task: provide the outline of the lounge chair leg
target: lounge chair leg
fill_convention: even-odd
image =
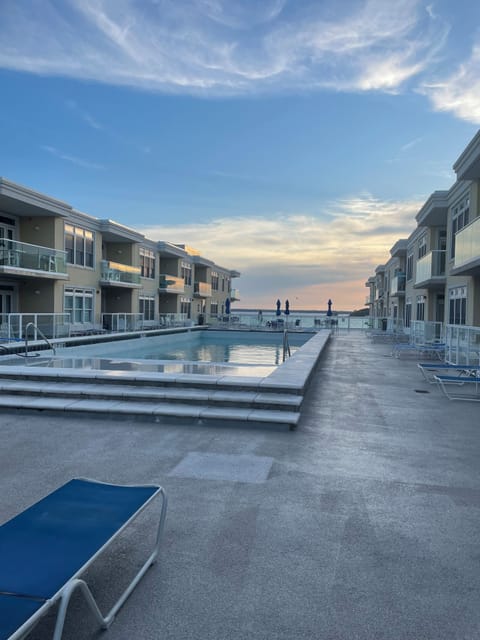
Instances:
[[[52,640],[61,640],[67,610],[72,594],[77,588],[81,590],[95,618],[102,629],[108,629],[119,610],[123,605],[147,571],[155,562],[159,553],[165,522],[168,502],[166,494],[163,488],[159,488],[162,496],[162,504],[154,549],[146,561],[106,616],[102,615],[94,598],[87,584],[82,579],[73,579],[67,585],[62,594],[53,637]]]
[[[77,588],[81,590],[96,620],[102,628],[107,629],[109,625],[107,621],[102,615],[90,590],[85,582],[79,579],[73,579],[67,586],[61,598],[53,638],[52,640],[61,640],[64,626],[67,609],[72,595]]]

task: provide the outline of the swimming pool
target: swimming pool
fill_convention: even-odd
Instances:
[[[105,370],[112,371],[138,371],[168,373],[189,373],[211,375],[231,375],[266,376],[273,372],[283,361],[283,333],[218,331],[197,331],[96,343],[73,347],[57,348],[55,357],[46,356],[42,353],[37,357],[28,358],[25,363],[30,366],[44,367]],[[292,354],[310,338],[311,334],[297,334],[288,335],[290,350]],[[4,364],[19,364],[18,359]]]

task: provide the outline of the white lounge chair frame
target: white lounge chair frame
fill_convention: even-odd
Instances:
[[[458,365],[438,362],[438,363],[430,362],[432,363],[418,363],[417,365],[425,379],[430,384],[438,384],[438,382],[435,378],[435,376],[447,375],[454,374],[460,377],[465,377],[478,376],[480,373],[480,366]]]
[[[441,389],[449,400],[458,400],[480,402],[480,377],[476,376],[454,376],[436,375],[435,379]],[[464,393],[458,393],[460,388]]]

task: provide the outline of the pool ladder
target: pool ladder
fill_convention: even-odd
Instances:
[[[24,355],[25,358],[30,357],[28,353],[28,334],[29,328],[33,328],[42,338],[53,352],[55,356],[55,348],[50,342],[40,329],[39,329],[35,323],[29,321],[25,328],[25,353],[20,355]],[[40,355],[38,354],[34,354],[35,356]]]

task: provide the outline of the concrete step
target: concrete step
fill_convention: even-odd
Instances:
[[[62,412],[66,414],[103,415],[112,418],[143,418],[161,422],[162,418],[181,418],[193,419],[200,423],[205,422],[215,422],[240,423],[244,426],[253,426],[257,423],[273,426],[287,426],[293,429],[297,424],[301,414],[296,411],[279,411],[264,409],[204,406],[199,405],[163,402],[154,402],[97,399],[76,399],[58,396],[45,396],[21,394],[12,394],[2,393],[0,397],[0,409],[12,409],[24,411],[33,411]]]
[[[74,383],[102,385],[134,385],[139,388],[145,386],[158,389],[171,388],[179,389],[188,388],[221,391],[254,391],[258,393],[276,393],[296,395],[303,395],[300,386],[283,381],[275,382],[265,378],[234,376],[226,376],[222,377],[198,374],[183,374],[179,375],[134,371],[85,370],[59,369],[45,367],[25,366],[15,367],[14,375],[8,367],[0,368],[0,381],[12,379],[19,380],[41,381],[55,383]]]
[[[99,384],[84,382],[62,382],[49,380],[9,379],[0,379],[0,393],[10,395],[41,397],[59,397],[72,400],[106,400],[120,402],[136,402],[162,404],[179,404],[221,407],[233,407],[257,409],[267,409],[277,411],[299,411],[303,398],[299,395],[293,394],[251,391],[237,391],[233,389],[208,389],[184,387],[164,387],[129,384]]]

